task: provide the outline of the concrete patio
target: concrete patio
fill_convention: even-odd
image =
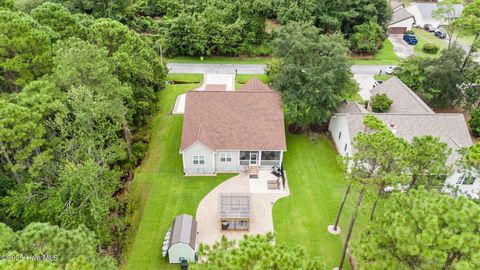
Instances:
[[[274,231],[272,215],[272,209],[274,204],[278,199],[289,196],[288,180],[285,189],[281,186],[279,190],[272,190],[267,188],[267,181],[277,179],[269,172],[260,171],[257,179],[250,179],[247,174],[240,174],[222,183],[213,189],[200,203],[197,209],[196,216],[197,224],[197,246],[202,243],[211,245],[220,240],[224,234],[230,240],[241,240],[245,234],[263,234]],[[249,193],[251,197],[251,206],[250,227],[249,231],[221,231],[219,211],[219,199],[221,193]]]

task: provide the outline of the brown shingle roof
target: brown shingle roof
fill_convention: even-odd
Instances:
[[[186,94],[185,110],[182,134],[181,152],[197,141],[214,150],[286,150],[285,130],[282,104],[280,94],[275,91],[230,91],[226,92],[198,91],[191,91]]]
[[[264,84],[258,79],[255,77],[251,79],[240,88],[240,91],[273,91],[270,87]]]
[[[402,81],[396,77],[392,77],[384,82],[378,86],[370,90],[372,95],[379,94],[386,94],[393,102],[388,112],[389,113],[402,113],[406,114],[419,113],[429,113],[433,114],[434,112],[406,85]]]
[[[207,84],[206,83],[204,91],[205,90],[206,91],[226,91],[226,87],[228,87],[224,84]]]

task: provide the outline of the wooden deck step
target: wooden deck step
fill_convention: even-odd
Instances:
[[[258,178],[258,174],[259,168],[258,166],[249,166],[249,177],[252,178]]]

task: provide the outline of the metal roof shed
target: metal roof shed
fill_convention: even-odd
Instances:
[[[180,263],[182,259],[184,259],[190,262],[195,261],[195,245],[197,229],[197,223],[191,215],[182,214],[175,217],[174,221],[172,223],[170,236],[168,244],[168,254],[170,263]]]
[[[222,230],[248,230],[249,226],[251,211],[251,201],[250,194],[234,193],[223,193],[225,194],[220,194],[219,213]]]

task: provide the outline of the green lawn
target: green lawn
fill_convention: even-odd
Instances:
[[[235,57],[213,56],[206,56],[202,62],[199,57],[187,56],[178,56],[180,57],[169,58],[165,58],[166,62],[177,63],[194,63],[217,64],[265,64],[269,63],[272,59],[272,57]]]
[[[414,48],[415,52],[415,55],[425,57],[437,57],[440,55],[440,51],[448,47],[448,43],[434,36],[433,33],[429,33],[428,31],[422,29],[416,28],[414,28],[415,35],[418,41]],[[440,47],[440,50],[435,54],[428,54],[422,51],[423,45],[427,43],[432,43]]]
[[[179,151],[183,116],[169,114],[177,95],[196,87],[199,84],[193,84],[169,85],[160,93],[159,112],[151,122],[151,138],[148,155],[137,169],[129,190],[135,203],[133,212],[130,216],[132,227],[127,234],[127,242],[122,269],[178,269],[179,265],[169,265],[161,256],[162,243],[164,236],[174,217],[179,214],[184,213],[194,215],[199,202],[206,194],[221,182],[233,176],[233,174],[223,174],[216,177],[184,177],[182,173],[182,160]],[[193,75],[184,76],[176,74],[177,79],[196,81],[203,75]]]
[[[322,137],[313,140],[304,135],[293,135],[289,133],[287,137],[287,151],[284,156],[284,166],[287,174],[291,195],[278,201],[275,205],[273,211],[274,224],[277,242],[295,245],[299,244],[304,245],[311,256],[319,256],[327,265],[327,269],[337,266],[340,260],[343,240],[348,226],[350,210],[349,208],[356,197],[355,192],[347,201],[347,207],[343,214],[340,225],[343,230],[339,237],[327,233],[327,226],[334,223],[337,211],[346,187],[346,183],[337,162],[337,152],[330,141]],[[362,223],[362,220],[355,229],[358,230]]]
[[[392,76],[393,78],[393,75],[385,74],[380,75],[376,74],[375,76],[374,74],[374,79],[377,80],[385,81],[391,78]]]
[[[352,59],[348,60],[353,64],[366,65],[387,65],[396,64],[400,61],[394,52],[393,48],[393,44],[387,39],[383,42],[381,49],[374,55],[373,59]]]
[[[270,82],[270,78],[265,74],[241,74],[235,76],[236,84],[236,89],[239,90],[243,84],[244,84],[254,77],[255,77],[264,83],[267,84]]]

